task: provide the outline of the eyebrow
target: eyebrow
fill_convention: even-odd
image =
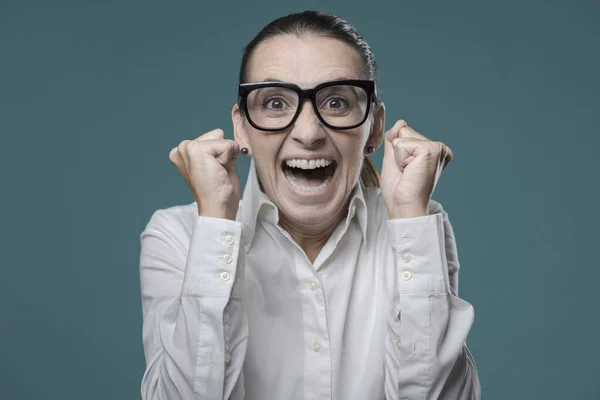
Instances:
[[[342,77],[338,77],[336,78],[330,79],[317,83],[317,85],[321,83],[328,82],[345,80],[354,79],[359,79],[361,78]],[[267,77],[262,81],[259,82],[279,82],[283,83],[288,81],[283,81],[279,79]],[[294,82],[290,82],[288,83],[292,83]]]

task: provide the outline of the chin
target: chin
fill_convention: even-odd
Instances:
[[[339,166],[338,161],[332,157],[325,157],[321,156],[308,159],[292,158],[284,159],[275,179],[277,189],[271,199],[275,199],[280,212],[284,214],[286,219],[302,225],[320,225],[339,214],[344,205],[346,190],[343,170]]]
[[[296,205],[287,203],[286,206],[282,207],[280,211],[284,214],[287,219],[301,225],[310,226],[319,225],[333,218],[335,214],[339,211],[339,207],[335,207],[331,204],[325,206],[321,204],[317,205]]]

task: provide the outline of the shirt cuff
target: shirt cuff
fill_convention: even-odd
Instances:
[[[419,293],[438,294],[449,293],[449,288],[447,266],[445,253],[443,219],[442,214],[436,214],[418,217],[388,220],[388,233],[390,243],[393,249],[398,276],[398,285],[399,293],[417,294]]]
[[[231,296],[242,297],[242,282],[235,282],[243,280],[243,267],[240,262],[240,249],[244,249],[241,242],[242,226],[240,222],[219,218],[196,216],[194,224],[188,254],[183,286],[183,294],[189,294],[221,296]]]

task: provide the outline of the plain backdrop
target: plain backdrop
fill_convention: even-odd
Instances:
[[[218,127],[231,136],[230,106],[236,101],[238,68],[243,47],[270,20],[297,10],[318,9],[339,15],[353,23],[372,46],[380,67],[380,89],[387,108],[387,129],[400,118],[429,138],[447,143],[456,155],[432,196],[448,210],[457,239],[461,269],[459,295],[474,305],[476,317],[468,342],[478,365],[484,399],[600,399],[597,362],[600,355],[598,293],[600,279],[596,158],[600,146],[597,116],[600,110],[600,6],[598,1],[317,1],[33,1],[0,1],[0,168],[2,176],[0,242],[0,398],[10,400],[39,399],[137,399],[144,367],[139,282],[139,236],[154,210],[192,202],[188,188],[167,157],[172,146]],[[249,163],[247,157],[239,163],[239,174],[245,183]],[[372,156],[379,167],[382,150]]]

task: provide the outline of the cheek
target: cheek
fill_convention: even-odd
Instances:
[[[248,141],[252,151],[252,156],[254,157],[256,164],[263,164],[276,157],[278,150],[281,145],[281,139],[278,135],[270,134],[266,132],[260,131],[251,127],[247,129],[248,135]]]
[[[365,156],[364,151],[368,137],[368,133],[363,130],[347,132],[352,135],[352,139],[346,138],[339,146],[340,152],[344,159],[346,166],[346,170],[348,174],[348,178],[352,179],[358,175],[364,156]]]
[[[357,155],[353,158],[349,164],[348,173],[348,179],[351,185],[354,185],[355,182],[358,178],[360,174],[360,169],[362,165],[362,161],[363,157],[362,153],[358,155]]]
[[[277,156],[283,143],[283,138],[278,135],[270,134],[250,128],[248,130],[248,140],[252,150],[252,154],[257,172],[258,177],[261,185],[270,187],[275,184],[275,180],[278,166],[276,163]]]

